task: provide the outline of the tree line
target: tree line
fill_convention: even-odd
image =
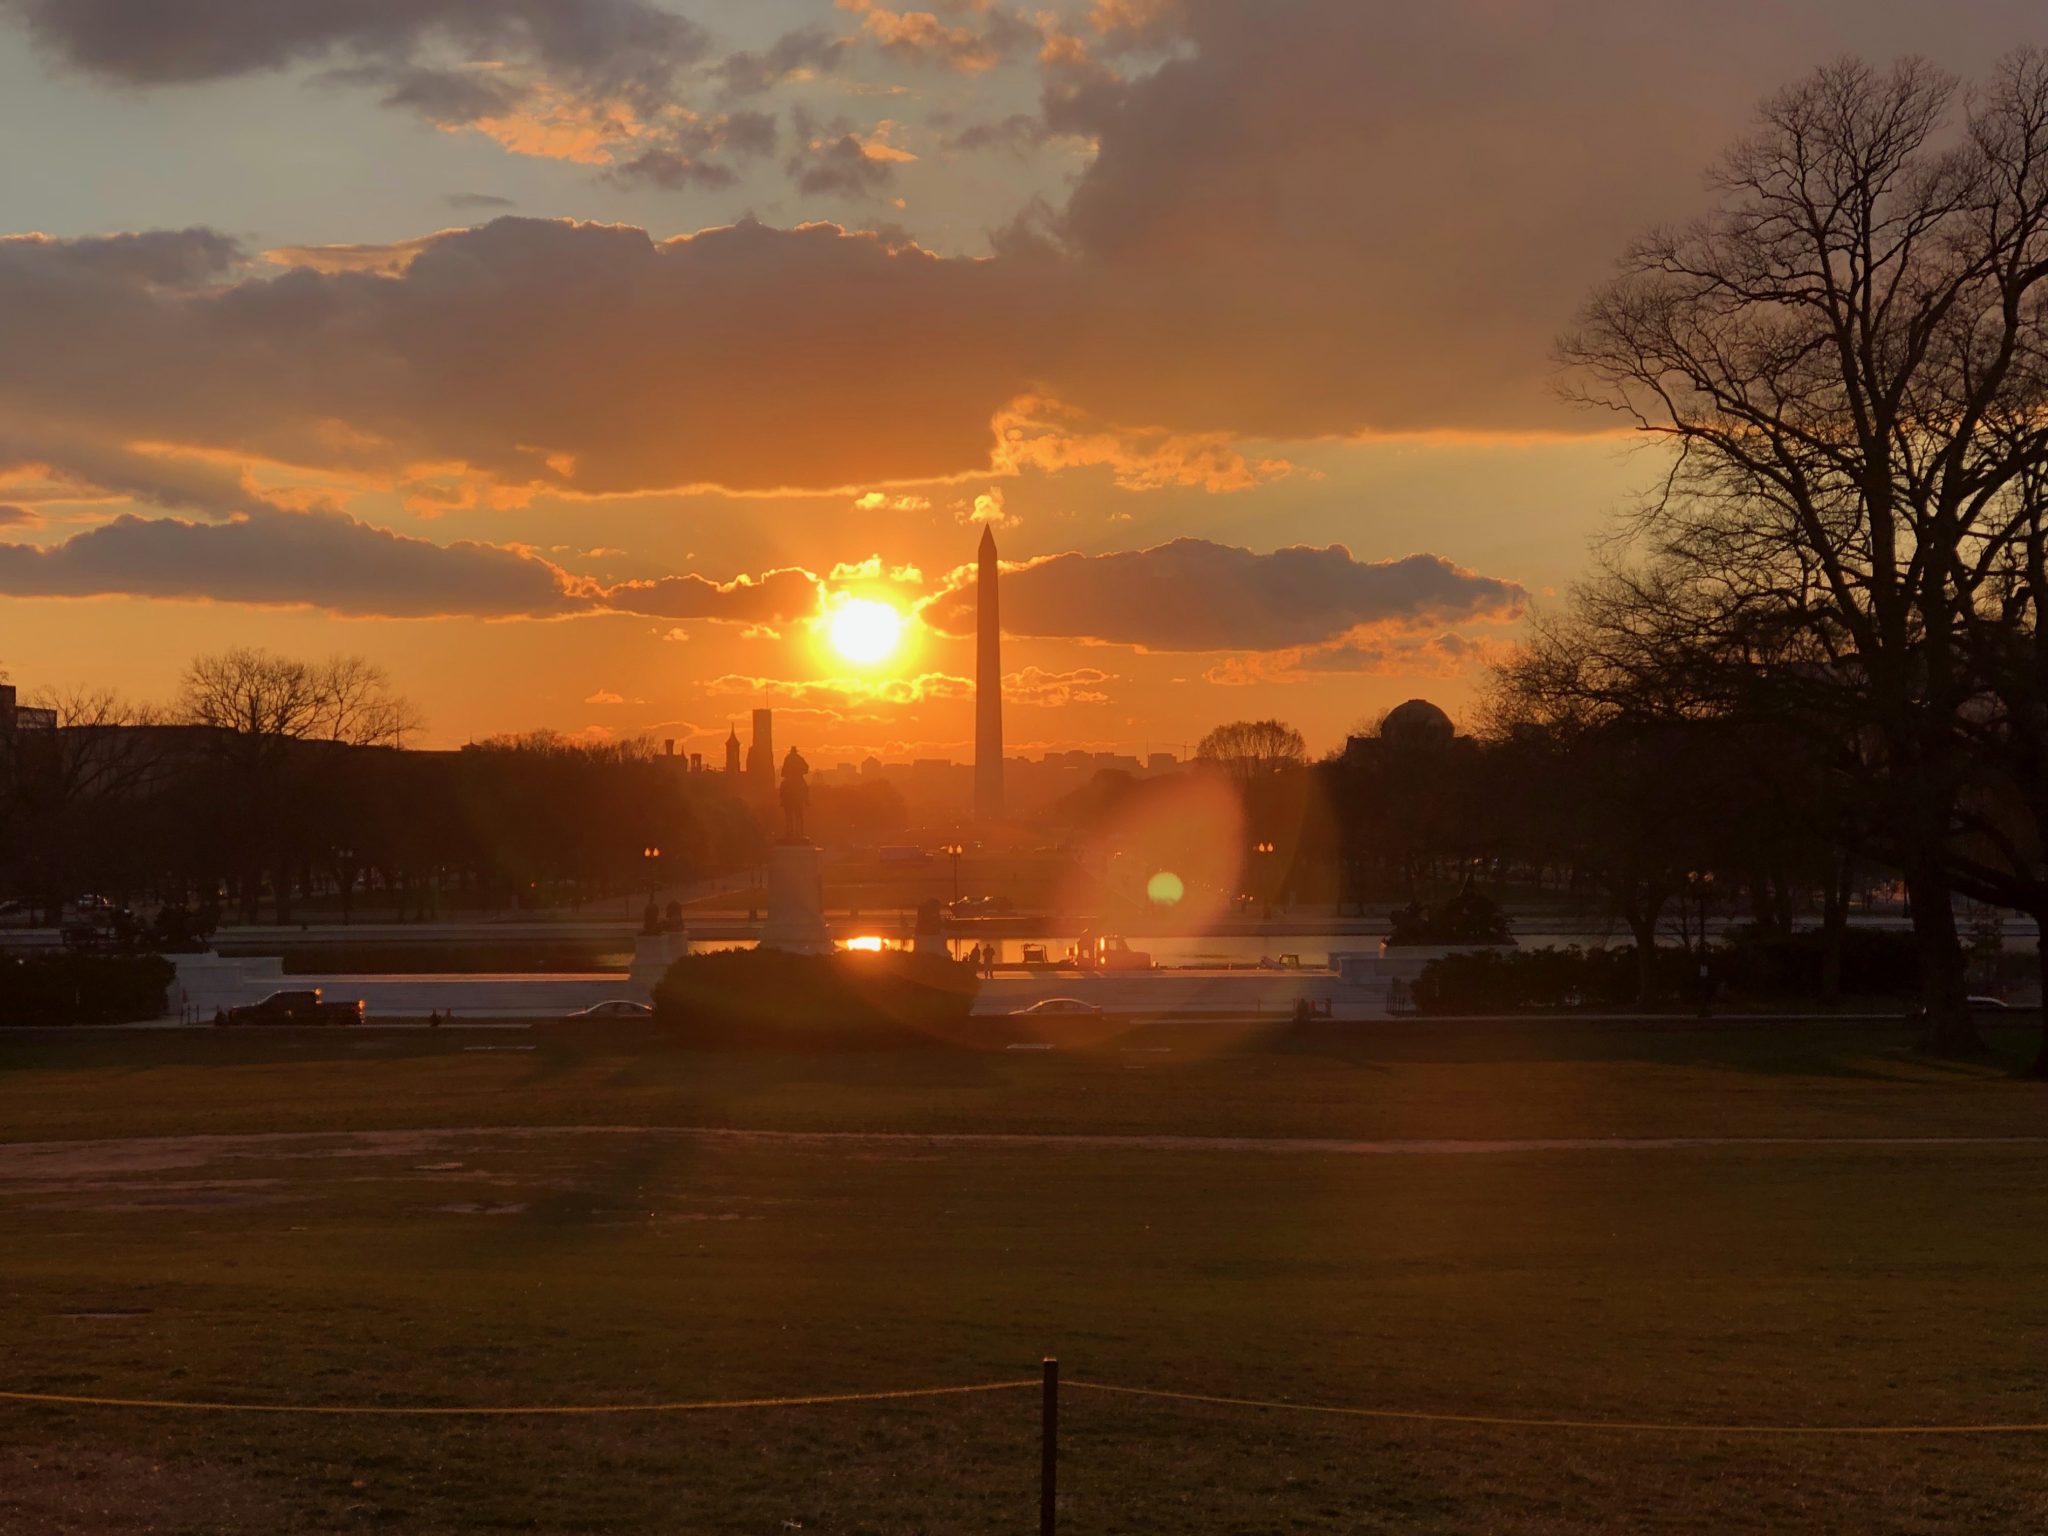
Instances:
[[[17,733],[0,786],[5,889],[55,923],[64,904],[90,892],[122,904],[145,900],[288,924],[311,892],[337,896],[345,914],[359,892],[372,889],[401,916],[430,916],[446,907],[567,905],[745,866],[761,858],[766,843],[756,816],[718,775],[686,773],[644,741],[592,744],[543,733],[494,739],[446,753],[403,750],[417,717],[380,668],[353,656],[310,662],[246,648],[195,659],[167,707],[130,706],[109,692],[81,692],[49,699],[59,722],[55,732]]]

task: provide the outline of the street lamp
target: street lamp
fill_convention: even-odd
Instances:
[[[945,846],[943,851],[951,857],[952,881],[952,900],[956,907],[961,898],[960,883],[960,863],[964,850],[964,846],[956,842]]]

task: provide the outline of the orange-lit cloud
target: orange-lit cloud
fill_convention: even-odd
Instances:
[[[1356,561],[1343,546],[1285,548],[1264,554],[1200,539],[1181,539],[1148,549],[1091,555],[1067,553],[1025,563],[1002,573],[1003,631],[1020,636],[1090,639],[1160,651],[1276,650],[1322,643],[1362,625],[1397,623],[1407,626],[1477,618],[1509,618],[1520,612],[1527,595],[1517,583],[1468,571],[1438,556],[1420,555],[1379,562]],[[964,568],[922,612],[927,623],[944,634],[971,634],[975,613],[972,568]]]

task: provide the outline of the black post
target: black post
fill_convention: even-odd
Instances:
[[[1058,1360],[1048,1356],[1043,1362],[1040,1536],[1054,1536],[1056,1527],[1057,1440],[1058,1418]]]

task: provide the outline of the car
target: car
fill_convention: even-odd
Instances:
[[[1966,997],[1965,1002],[1967,1010],[1972,1013],[1999,1013],[2011,1011],[2011,1005],[1996,996],[1974,994]],[[1923,1019],[1927,1017],[1927,1010],[1924,1004],[1914,1010],[1914,1017]]]
[[[363,1000],[325,1001],[321,988],[276,991],[257,1003],[228,1009],[218,1016],[217,1021],[231,1025],[331,1026],[355,1025],[362,1022],[364,1007]]]
[[[1094,1016],[1102,1014],[1102,1008],[1082,1000],[1069,997],[1055,997],[1041,1000],[1028,1006],[1010,1011],[1011,1017],[1071,1016]]]
[[[599,1002],[566,1016],[575,1019],[636,1019],[652,1017],[654,1011],[650,1005],[629,1000],[616,999]]]

